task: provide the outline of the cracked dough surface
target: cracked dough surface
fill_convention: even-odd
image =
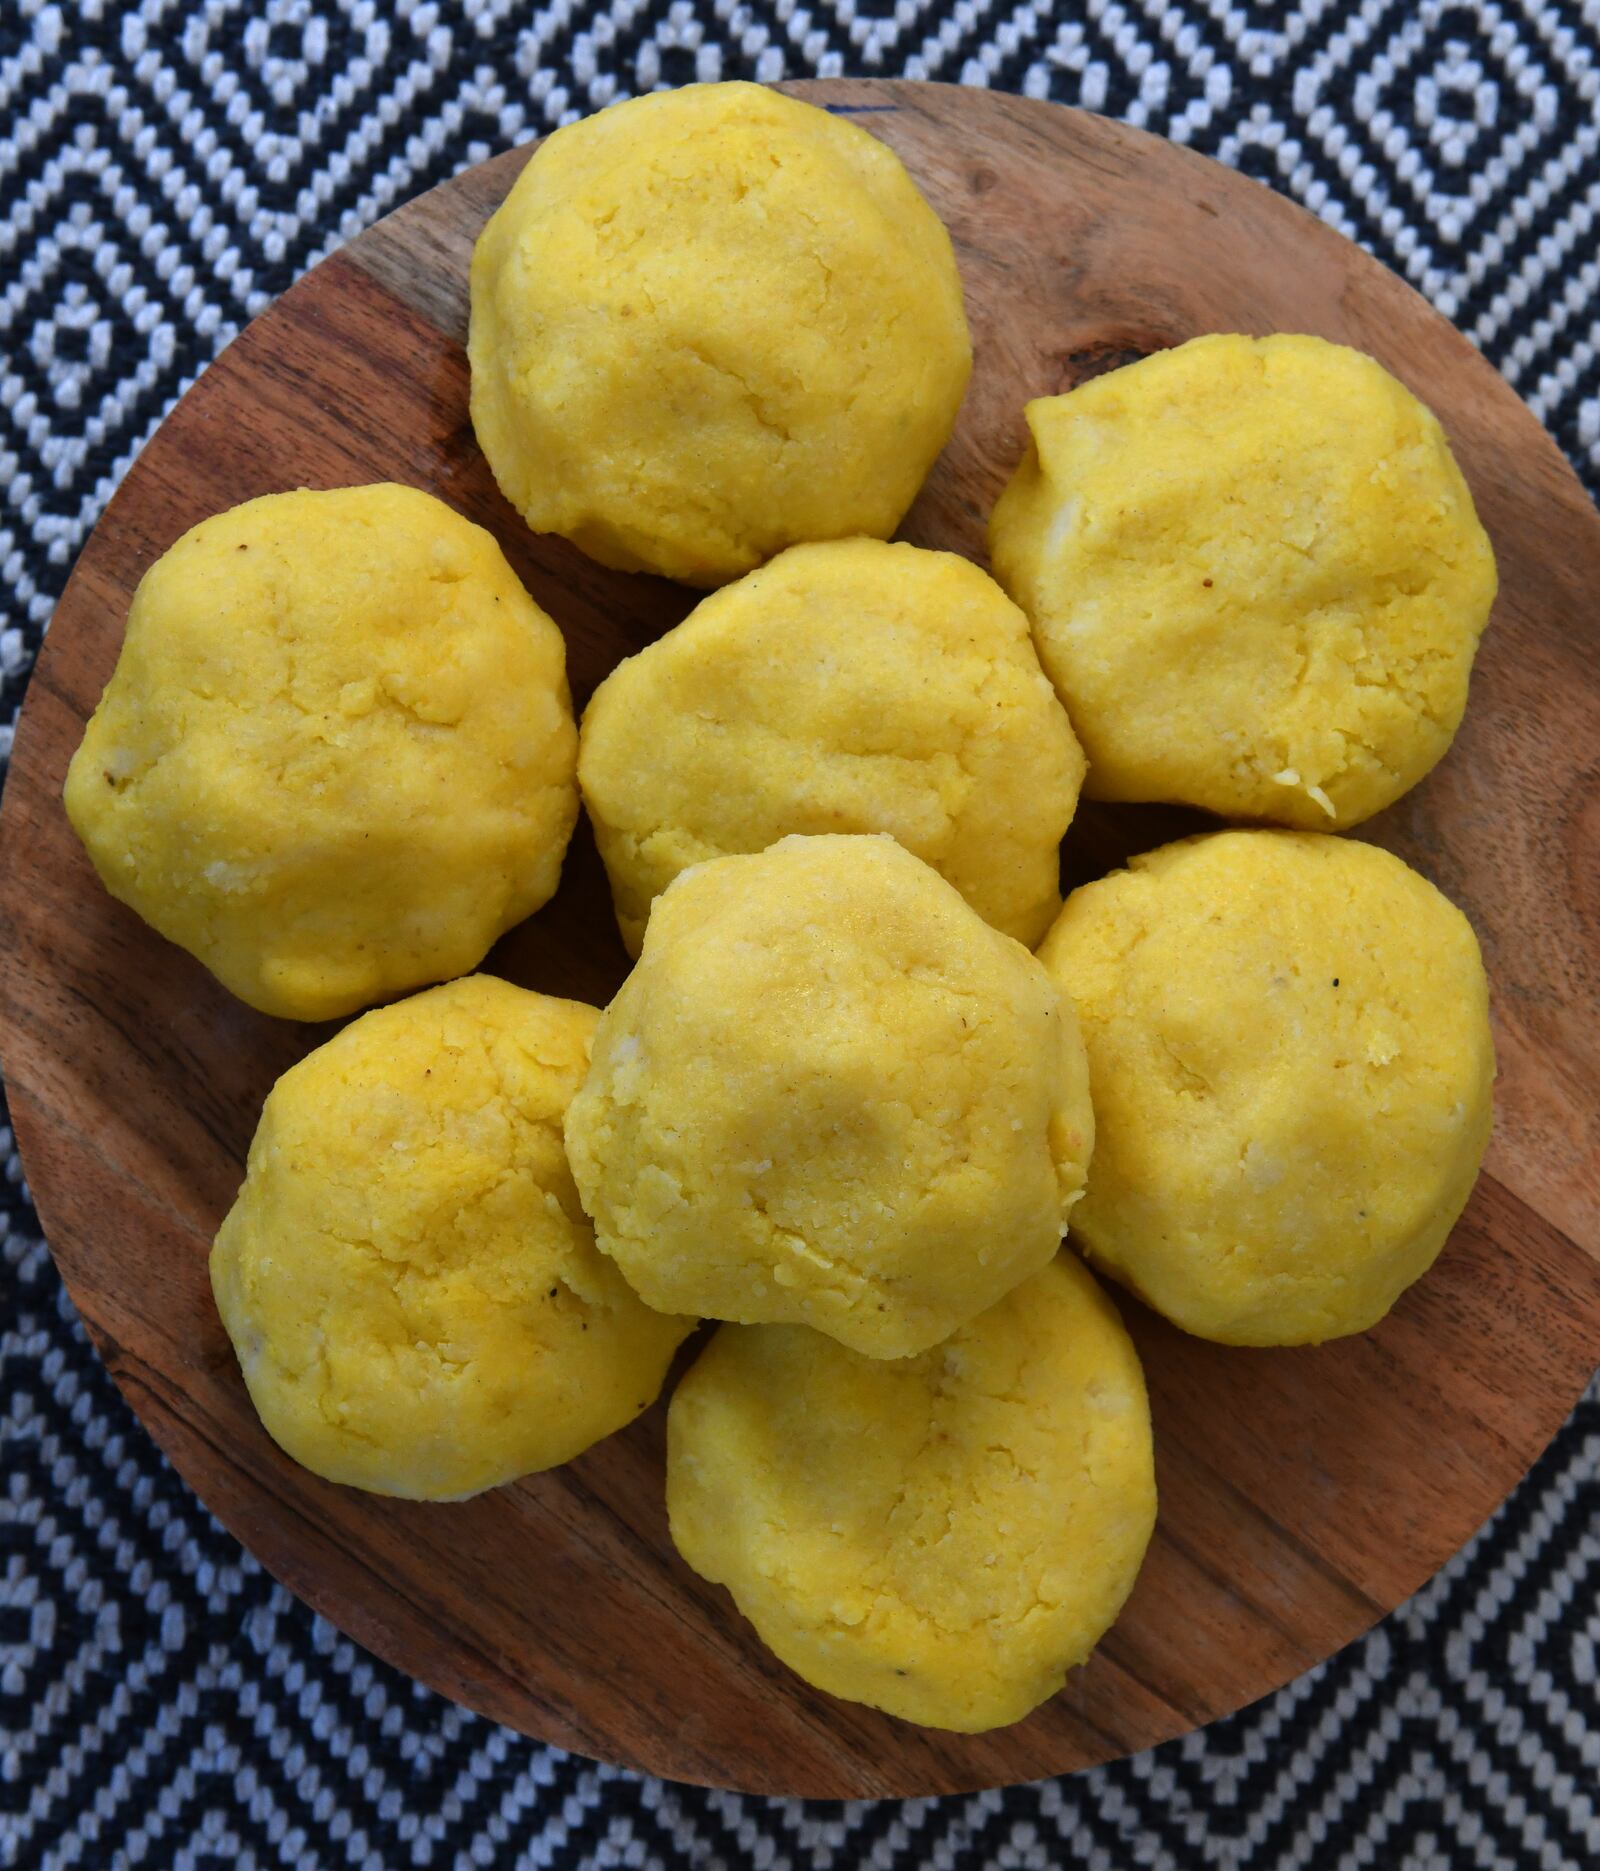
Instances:
[[[595,1246],[565,1159],[561,1118],[585,1068],[597,1011],[476,975],[365,1015],[283,1075],[267,1099],[250,1152],[246,1179],[211,1251],[212,1287],[253,1401],[268,1432],[289,1455],[321,1477],[387,1495],[430,1500],[461,1498],[567,1460],[631,1420],[655,1398],[673,1353],[693,1322],[649,1312]]]
[[[1433,1262],[1469,1196],[1490,1134],[1494,1059],[1485,976],[1475,936],[1462,913],[1399,859],[1371,845],[1327,835],[1262,830],[1216,833],[1163,847],[1071,895],[1039,956],[1076,1002],[1089,1062],[1098,1133],[1085,1196],[1073,1214],[1073,1234],[1093,1261],[1183,1328],[1209,1339],[1252,1345],[1313,1343],[1369,1328]]]
[[[1028,406],[1029,448],[990,520],[995,575],[1032,618],[1041,659],[1065,703],[1090,762],[1085,791],[1094,799],[1188,803],[1228,816],[1327,830],[1359,823],[1416,784],[1445,753],[1463,715],[1473,659],[1497,589],[1493,554],[1440,425],[1428,410],[1369,356],[1312,337],[1208,335]]]
[[[561,533],[601,563],[711,586],[739,576],[794,541],[893,531],[948,437],[971,370],[971,354],[955,260],[947,233],[890,149],[849,121],[753,84],[698,85],[627,101],[554,133],[540,145],[477,243],[471,267],[471,405],[474,428],[502,490],[535,531]]]
[[[576,745],[560,630],[524,591],[492,537],[425,493],[393,484],[264,496],[199,523],[148,569],[135,593],[119,660],[67,774],[65,808],[107,888],[259,1011],[308,1021],[337,1017],[395,993],[472,970],[498,936],[552,896],[576,814]]]
[[[868,1360],[802,1327],[722,1327],[675,1391],[668,1418],[668,1500],[672,1537],[685,1560],[706,1579],[728,1586],[739,1609],[778,1657],[819,1689],[928,1726],[976,1732],[1017,1721],[1058,1690],[1114,1620],[1132,1587],[1154,1525],[1156,1504],[1149,1415],[1140,1363],[1111,1303],[1081,1264],[1063,1254],[934,1349],[910,1360]]]
[[[702,603],[684,623],[617,668],[599,687],[584,714],[579,781],[611,883],[624,942],[636,956],[653,899],[687,865],[730,853],[760,851],[787,834],[886,832],[944,876],[986,920],[1032,948],[1059,909],[1059,844],[1073,815],[1085,764],[1076,739],[1030,644],[1026,619],[984,572],[953,554],[859,539],[795,547]]]
[[[935,1343],[1053,1257],[1081,1187],[1093,1135],[1083,1054],[1072,1010],[1028,951],[982,922],[949,884],[887,837],[789,837],[761,855],[720,858],[681,873],[655,904],[640,961],[601,1019],[588,1076],[567,1114],[566,1136],[575,1177],[601,1246],[650,1305],[728,1320],[806,1322],[873,1357],[905,1357]]]

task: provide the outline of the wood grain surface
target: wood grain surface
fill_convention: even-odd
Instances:
[[[1407,1596],[1469,1537],[1541,1451],[1591,1374],[1600,1341],[1599,677],[1600,521],[1556,449],[1492,368],[1396,277],[1268,190],[1143,134],[1055,106],[925,84],[830,82],[796,89],[845,110],[898,150],[952,230],[966,285],[977,367],[959,428],[903,532],[981,558],[985,515],[1020,451],[1022,404],[1138,354],[1211,329],[1311,331],[1371,350],[1440,413],[1501,558],[1502,592],[1457,746],[1431,779],[1362,833],[1402,853],[1471,913],[1492,975],[1501,1075],[1489,1168],[1439,1265],[1372,1334],[1307,1351],[1238,1351],[1197,1342],[1127,1304],[1154,1393],[1160,1528],[1125,1618],[1062,1694],[1022,1725],[980,1738],[926,1733],[810,1691],[764,1653],[723,1593],[694,1578],[669,1547],[662,1498],[662,1407],[569,1467],[456,1506],[392,1503],[321,1483],[280,1456],[256,1422],[209,1296],[207,1246],[236,1189],[260,1102],[277,1073],[328,1033],[256,1016],[101,891],[59,805],[66,763],[115,660],[131,591],[148,564],[200,517],[265,491],[393,479],[428,488],[495,533],[533,594],[563,625],[579,704],[611,666],[686,613],[693,593],[596,567],[560,541],[532,538],[500,498],[468,424],[465,273],[472,240],[527,155],[510,153],[405,207],[312,272],[221,355],[146,447],[86,548],[57,611],[22,717],[3,814],[0,998],[5,1070],[27,1169],[53,1252],[100,1351],[142,1420],[202,1499],[277,1577],[380,1656],[476,1710],[570,1749],[693,1782],[832,1797],[955,1791],[1057,1774],[1178,1734],[1249,1702],[1330,1654]],[[496,949],[487,966],[529,986],[603,1003],[626,971],[593,845],[580,831],[557,899]],[[1073,883],[1198,820],[1169,811],[1087,806],[1065,846]]]

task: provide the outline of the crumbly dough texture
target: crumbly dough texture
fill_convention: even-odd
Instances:
[[[283,1075],[269,1096],[249,1156],[247,1178],[211,1252],[214,1296],[263,1424],[287,1454],[325,1479],[408,1499],[458,1499],[568,1460],[632,1419],[656,1397],[672,1355],[693,1322],[648,1311],[595,1246],[564,1156],[561,1117],[585,1069],[597,1011],[475,975],[363,1016]]]
[[[1140,1363],[1112,1305],[1080,1263],[1061,1255],[938,1347],[908,1361],[870,1360],[797,1326],[722,1327],[674,1393],[668,1420],[668,1500],[672,1537],[687,1563],[711,1581],[727,1585],[743,1615],[781,1660],[821,1690],[929,1726],[973,1733],[1017,1721],[1058,1690],[1114,1620],[1130,1592],[1154,1525],[1156,1503],[1149,1415]]]
[[[1429,411],[1370,357],[1310,336],[1200,338],[1027,407],[1031,445],[990,522],[995,574],[1032,618],[1041,659],[1062,697],[1090,761],[1086,792],[1097,799],[1170,801],[1319,831],[1349,826],[1380,810],[1421,779],[1445,753],[1464,713],[1472,662],[1497,589],[1493,553],[1441,427]]]
[[[787,834],[886,832],[944,876],[988,922],[1032,948],[1059,910],[1059,843],[1073,815],[1085,768],[1081,749],[1030,644],[1026,618],[981,570],[953,554],[858,539],[795,547],[702,603],[684,623],[617,668],[597,690],[585,713],[580,742],[579,782],[609,876],[625,944],[637,956],[652,901],[683,868],[711,857],[762,850]]]
[[[235,994],[262,1012],[310,1021],[339,1016],[410,988],[471,971],[499,936],[553,894],[576,815],[576,745],[561,633],[524,591],[491,536],[419,490],[384,485],[264,496],[200,523],[152,566],[137,587],[118,664],[68,771],[65,808],[108,890],[200,960]]]
[[[982,922],[952,887],[887,837],[789,837],[761,855],[720,858],[682,873],[655,904],[639,963],[600,1021],[590,1073],[568,1112],[566,1135],[575,1177],[600,1244],[650,1305],[724,1319],[807,1323],[872,1357],[907,1357],[937,1342],[1052,1258],[1083,1182],[1093,1133],[1084,1059],[1072,1010],[1028,951]]]
[[[1183,1328],[1206,1338],[1244,1345],[1309,1344],[1370,1328],[1433,1262],[1470,1194],[1490,1131],[1494,1063],[1484,968],[1468,921],[1432,886],[1385,850],[1332,836],[1266,830],[1216,833],[1163,847],[1071,895],[1039,956],[1076,1001],[1088,1054],[1097,1121],[1096,1152],[1072,1232],[1094,1261]]]
[[[476,433],[503,492],[535,531],[561,533],[603,564],[712,586],[742,574],[794,541],[892,532],[949,435],[972,365],[960,284],[948,235],[891,149],[849,121],[753,84],[689,86],[620,104],[552,135],[538,149],[478,241],[471,267],[471,410]]]

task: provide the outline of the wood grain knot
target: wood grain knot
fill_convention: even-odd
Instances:
[[[1169,348],[1177,340],[1142,332],[1123,331],[1114,333],[1056,355],[1056,394],[1065,393],[1094,378],[1138,361],[1162,349]]]

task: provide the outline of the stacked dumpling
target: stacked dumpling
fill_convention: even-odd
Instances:
[[[718,1319],[807,1323],[868,1356],[901,1358],[927,1350],[1045,1264],[1058,1251],[1068,1210],[1081,1194],[1093,1136],[1084,1057],[1073,1010],[1033,955],[983,922],[949,884],[886,837],[789,837],[759,855],[716,859],[681,873],[652,911],[640,962],[601,1020],[589,1073],[565,1123],[574,1176],[601,1245],[650,1304]]]

